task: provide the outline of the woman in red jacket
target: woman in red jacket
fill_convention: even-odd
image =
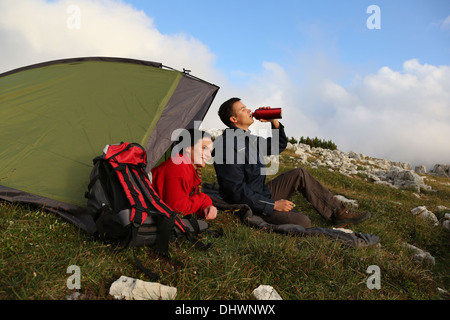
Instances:
[[[211,136],[206,132],[199,130],[192,129],[190,130],[183,130],[172,150],[172,157],[151,170],[152,174],[152,184],[164,202],[176,211],[184,215],[195,214],[200,218],[211,219],[215,219],[217,215],[217,208],[213,206],[211,198],[207,195],[198,191],[201,180],[198,176],[196,169],[204,167],[211,156],[213,144]]]

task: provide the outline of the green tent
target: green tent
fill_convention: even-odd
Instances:
[[[52,61],[28,66],[0,74],[0,198],[12,202],[31,203],[57,213],[89,232],[93,226],[85,212],[86,201],[84,197],[93,165],[92,159],[101,154],[105,145],[123,142],[138,142],[147,149],[149,170],[160,161],[172,143],[171,135],[175,129],[193,127],[204,118],[219,88],[214,85],[189,75],[163,66],[159,63],[131,59],[98,57],[87,57]]]

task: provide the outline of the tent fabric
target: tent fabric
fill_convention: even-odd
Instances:
[[[195,122],[200,121],[204,118],[205,112],[212,103],[217,91],[215,87],[207,83],[195,81],[193,78],[184,77],[180,79],[172,97],[164,109],[159,118],[158,126],[154,128],[145,146],[146,150],[149,150],[147,171],[150,171],[158,162],[161,156],[170,146],[173,142],[171,136],[174,130],[181,128],[191,128],[198,127]],[[196,108],[189,107],[201,104],[200,107]]]
[[[161,158],[171,143],[172,130],[194,126],[194,121],[202,121],[219,88],[212,84],[179,71],[165,68],[161,63],[131,59],[103,57],[86,57],[51,61],[9,71],[0,75],[0,121],[1,125],[0,146],[0,198],[9,201],[35,204],[60,214],[86,230],[90,228],[82,216],[86,203],[84,196],[89,180],[89,175],[93,166],[92,159],[100,154],[105,145],[125,142],[136,142],[145,147],[150,160],[148,170]]]

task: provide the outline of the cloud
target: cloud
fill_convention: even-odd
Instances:
[[[252,109],[265,105],[283,107],[283,121],[288,137],[299,138],[303,136],[317,137],[335,142],[341,150],[362,153],[373,157],[384,158],[394,161],[407,161],[413,166],[426,165],[429,170],[437,163],[450,163],[450,145],[448,141],[450,134],[450,66],[436,66],[420,63],[416,58],[404,62],[401,70],[394,70],[386,66],[371,74],[355,76],[352,82],[342,85],[324,70],[316,72],[322,68],[314,68],[314,61],[310,60],[312,70],[316,71],[313,76],[304,75],[300,81],[298,73],[285,69],[280,64],[266,62],[262,64],[262,71],[258,74],[248,74],[242,75],[246,80],[237,89],[228,84],[225,89],[231,95],[225,95],[221,101],[236,95],[242,98],[244,103]],[[211,114],[205,127],[216,127],[215,114]],[[251,128],[256,131],[268,128],[268,124],[255,124]],[[323,64],[323,56],[318,63]]]
[[[448,17],[443,21],[441,25],[441,29],[446,30],[450,30],[450,16],[446,16]]]
[[[276,107],[282,107],[283,114],[298,123],[300,122],[304,124],[303,129],[307,127],[309,131],[315,129],[316,125],[309,121],[301,109],[297,108],[297,103],[294,98],[298,95],[299,88],[296,87],[292,77],[282,66],[274,62],[263,62],[261,72],[256,74],[240,73],[242,80],[238,82],[239,86],[226,81],[221,88],[217,96],[213,110],[205,118],[205,128],[225,128],[225,126],[218,118],[216,111],[222,102],[232,97],[239,97],[246,106],[252,110],[265,106]],[[270,124],[256,121],[251,128],[252,132],[264,136],[270,136]]]
[[[2,62],[0,72],[6,71],[29,64],[68,57],[87,56],[112,56],[133,58],[160,62],[168,66],[181,70],[185,68],[191,70],[197,77],[220,79],[220,74],[214,67],[216,56],[199,40],[184,34],[177,34],[171,35],[163,34],[153,25],[153,20],[144,13],[121,1],[111,0],[79,0],[73,1],[16,0],[16,1],[0,1],[0,58]]]
[[[382,67],[376,73],[357,78],[353,83],[345,87],[327,79],[315,84],[315,93],[322,91],[321,95],[314,94],[310,99],[321,111],[311,113],[311,117],[317,124],[317,130],[311,134],[323,135],[336,142],[341,149],[351,150],[373,156],[386,158],[397,161],[406,161],[414,165],[423,164],[430,167],[437,163],[450,163],[450,145],[447,140],[450,135],[450,67],[421,64],[415,59],[404,62],[402,71],[395,71],[387,67]]]
[[[17,0],[15,1],[0,1],[0,69],[0,73],[32,64],[57,59],[88,56],[104,56],[132,58],[160,62],[164,65],[179,70],[188,69],[195,76],[220,86],[228,87],[228,82],[220,70],[215,67],[216,57],[200,40],[186,34],[163,34],[155,26],[152,18],[145,13],[122,1],[116,0],[60,0],[56,1],[34,0]],[[221,125],[213,105],[210,118],[216,127]],[[218,98],[223,97],[229,91],[220,90]]]

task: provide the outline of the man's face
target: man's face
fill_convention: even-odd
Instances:
[[[234,114],[231,118],[231,120],[234,124],[236,127],[241,128],[246,130],[254,121],[254,120],[251,116],[251,110],[246,107],[241,101],[238,101],[233,104],[233,114]]]

